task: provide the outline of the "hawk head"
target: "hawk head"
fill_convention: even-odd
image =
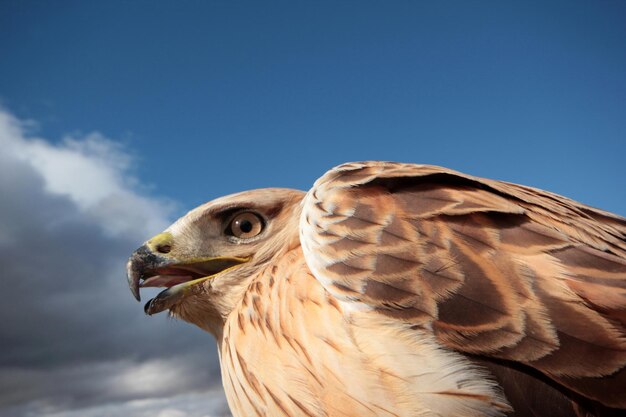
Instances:
[[[163,291],[145,304],[145,312],[150,315],[168,310],[175,316],[197,325],[214,333],[241,297],[251,278],[274,257],[299,244],[298,235],[298,225],[301,201],[304,195],[301,191],[285,189],[261,189],[236,194],[220,198],[198,207],[177,221],[164,231],[150,239],[132,254],[127,265],[128,281],[132,294],[140,301],[140,287],[166,287]]]

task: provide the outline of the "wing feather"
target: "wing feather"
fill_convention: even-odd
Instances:
[[[626,246],[626,219],[538,189],[474,177],[434,166],[378,162],[344,164],[330,171],[317,181],[304,200],[301,222],[301,240],[307,262],[318,280],[338,299],[422,328],[431,329],[441,343],[459,351],[522,363],[540,371],[555,381],[583,395],[613,407],[626,407]]]

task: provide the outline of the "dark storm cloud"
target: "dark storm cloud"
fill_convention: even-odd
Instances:
[[[138,195],[121,182],[93,183],[93,187],[111,188],[112,192],[85,196],[71,186],[71,178],[53,184],[45,175],[63,174],[64,166],[53,166],[74,155],[106,173],[123,173],[123,167],[107,166],[106,155],[87,154],[79,149],[66,147],[62,158],[46,158],[46,152],[54,154],[55,148],[43,142],[37,144],[24,137],[15,119],[4,113],[0,119],[0,143],[5,151],[0,154],[0,268],[2,287],[0,334],[3,349],[0,358],[0,408],[25,415],[38,415],[142,398],[165,397],[205,389],[220,382],[214,344],[210,336],[190,326],[164,317],[146,317],[126,287],[124,273],[126,257],[144,240],[160,230],[149,230],[156,224],[165,224],[166,209],[140,213],[147,203],[157,206],[163,202]],[[35,157],[43,158],[47,168],[40,170],[29,159],[30,146],[39,146]],[[107,226],[107,218],[118,221],[114,229]],[[77,176],[90,176],[89,172],[75,172]],[[128,222],[120,221],[127,212]],[[101,138],[102,147],[108,143]]]

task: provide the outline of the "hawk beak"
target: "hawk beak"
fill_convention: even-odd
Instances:
[[[214,277],[219,274],[248,261],[250,258],[226,257],[204,257],[182,260],[170,255],[169,250],[165,251],[163,248],[171,249],[172,236],[167,232],[156,236],[135,251],[131,256],[127,264],[127,279],[132,294],[140,302],[140,287],[165,287],[167,288],[145,304],[144,311],[149,315],[155,314],[170,308],[201,287],[196,285]]]

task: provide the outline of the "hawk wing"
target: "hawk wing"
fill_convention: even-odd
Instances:
[[[300,225],[301,240],[308,265],[322,285],[345,306],[370,310],[431,331],[442,345],[465,353],[521,363],[538,370],[552,380],[582,395],[612,407],[626,407],[626,219],[538,189],[470,176],[439,167],[381,162],[344,164],[330,171],[317,181],[304,200]]]

